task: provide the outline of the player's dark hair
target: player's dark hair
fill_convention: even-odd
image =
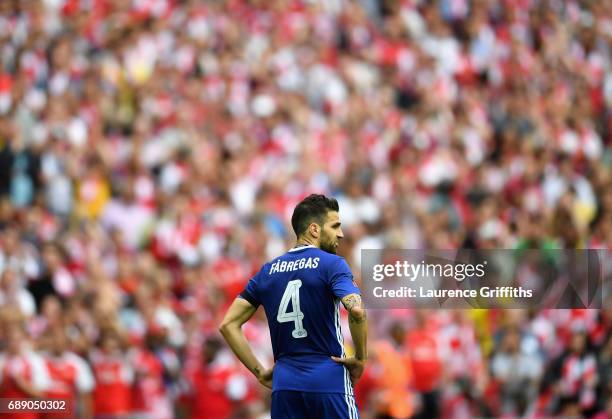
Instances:
[[[307,229],[311,222],[315,222],[322,226],[324,222],[325,217],[329,211],[339,211],[339,206],[337,200],[333,198],[329,198],[321,194],[311,194],[300,202],[295,208],[291,220],[292,227],[297,237],[300,237]]]

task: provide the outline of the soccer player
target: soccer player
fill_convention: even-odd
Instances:
[[[298,240],[296,246],[283,255],[265,264],[231,305],[220,327],[220,331],[241,362],[255,375],[261,384],[272,389],[272,419],[287,418],[332,418],[355,419],[359,417],[353,394],[353,386],[363,373],[367,355],[366,345],[367,333],[366,313],[351,272],[345,260],[335,254],[340,240],[343,236],[338,213],[339,208],[336,200],[322,195],[310,195],[295,207],[291,221]],[[269,324],[275,363],[272,369],[265,369],[253,353],[240,327],[253,316],[259,305],[263,305]],[[344,352],[339,317],[339,304],[340,300],[349,313],[349,328],[355,347],[355,357],[347,357]]]

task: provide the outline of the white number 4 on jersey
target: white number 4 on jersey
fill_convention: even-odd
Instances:
[[[295,280],[289,281],[282,297],[277,316],[277,320],[279,323],[294,322],[294,329],[291,334],[295,338],[305,338],[308,334],[306,330],[304,329],[302,321],[304,316],[300,309],[300,299],[299,290],[302,284],[302,280]],[[293,311],[287,312],[289,301],[292,303]]]

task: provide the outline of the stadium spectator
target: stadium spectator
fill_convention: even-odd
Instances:
[[[168,419],[173,417],[173,410],[168,391],[164,383],[164,376],[166,372],[162,362],[154,351],[160,346],[159,341],[156,335],[163,331],[150,330],[145,337],[144,345],[139,345],[131,348],[129,355],[135,373],[132,398],[132,404],[131,408],[132,416],[136,418],[145,418]]]
[[[134,366],[129,360],[122,347],[122,338],[115,330],[103,330],[99,340],[99,348],[91,353],[91,363],[96,384],[93,393],[93,409],[95,418],[107,418],[118,419],[128,417],[132,411],[132,388],[134,381]]]
[[[426,318],[424,313],[416,312],[416,326],[406,335],[406,347],[410,356],[412,369],[414,378],[413,386],[420,396],[420,407],[417,411],[418,417],[438,417],[440,410],[440,386],[442,382],[444,363],[442,352],[440,345],[439,338],[436,333],[437,326],[433,324],[433,318]]]
[[[521,415],[525,413],[527,408],[535,398],[542,373],[542,368],[540,360],[537,354],[525,352],[521,347],[521,336],[519,331],[513,328],[507,331],[503,338],[499,349],[492,359],[491,364],[491,370],[492,378],[498,383],[501,406],[500,410],[501,414],[511,416]]]
[[[246,403],[240,403],[248,398],[251,391],[245,377],[236,373],[233,359],[229,353],[223,351],[223,344],[219,339],[209,338],[203,343],[202,358],[198,365],[189,375],[188,381],[191,388],[189,396],[189,407],[190,417],[201,419],[212,418],[230,418],[235,411],[242,410],[242,414],[246,414],[245,410],[240,408],[240,404],[245,407]]]
[[[554,390],[559,400],[560,415],[581,414],[592,414],[597,404],[596,389],[599,378],[597,372],[597,363],[594,355],[587,346],[589,343],[587,334],[582,331],[577,331],[572,336],[568,349],[552,365],[552,373],[556,379]]]
[[[0,355],[0,397],[8,400],[25,399],[44,396],[45,392],[50,388],[50,382],[48,370],[42,357],[30,347],[25,332],[22,319],[19,315],[13,316],[8,315],[3,320],[3,336],[5,344],[5,350]],[[20,419],[35,419],[39,418],[39,413],[31,410],[17,411],[11,416]]]
[[[68,350],[66,330],[56,327],[48,331],[48,351],[45,355],[45,360],[50,379],[50,385],[44,395],[49,398],[63,399],[70,407],[70,414],[63,416],[57,412],[42,414],[43,419],[56,417],[93,419],[92,399],[91,394],[95,384],[92,372],[85,360]]]
[[[20,311],[23,316],[28,318],[33,316],[36,311],[36,307],[34,299],[28,290],[23,287],[22,281],[14,270],[9,268],[4,270],[0,279],[0,305],[5,306],[15,306],[16,309]]]
[[[414,397],[411,391],[412,376],[410,360],[405,347],[405,331],[402,323],[394,323],[389,333],[390,340],[381,340],[374,343],[370,352],[370,364],[364,373],[365,380],[360,381],[356,389],[356,398],[359,406],[366,407],[375,412],[375,418],[407,418],[412,417],[414,410],[413,401]]]

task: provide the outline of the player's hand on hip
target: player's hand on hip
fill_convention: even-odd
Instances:
[[[331,358],[336,362],[344,365],[348,369],[350,376],[352,384],[355,385],[364,372],[365,364],[365,360],[361,360],[354,357],[341,358],[333,356]]]
[[[260,383],[264,386],[270,389],[272,389],[273,368],[271,368],[263,371],[257,378],[259,382]]]

